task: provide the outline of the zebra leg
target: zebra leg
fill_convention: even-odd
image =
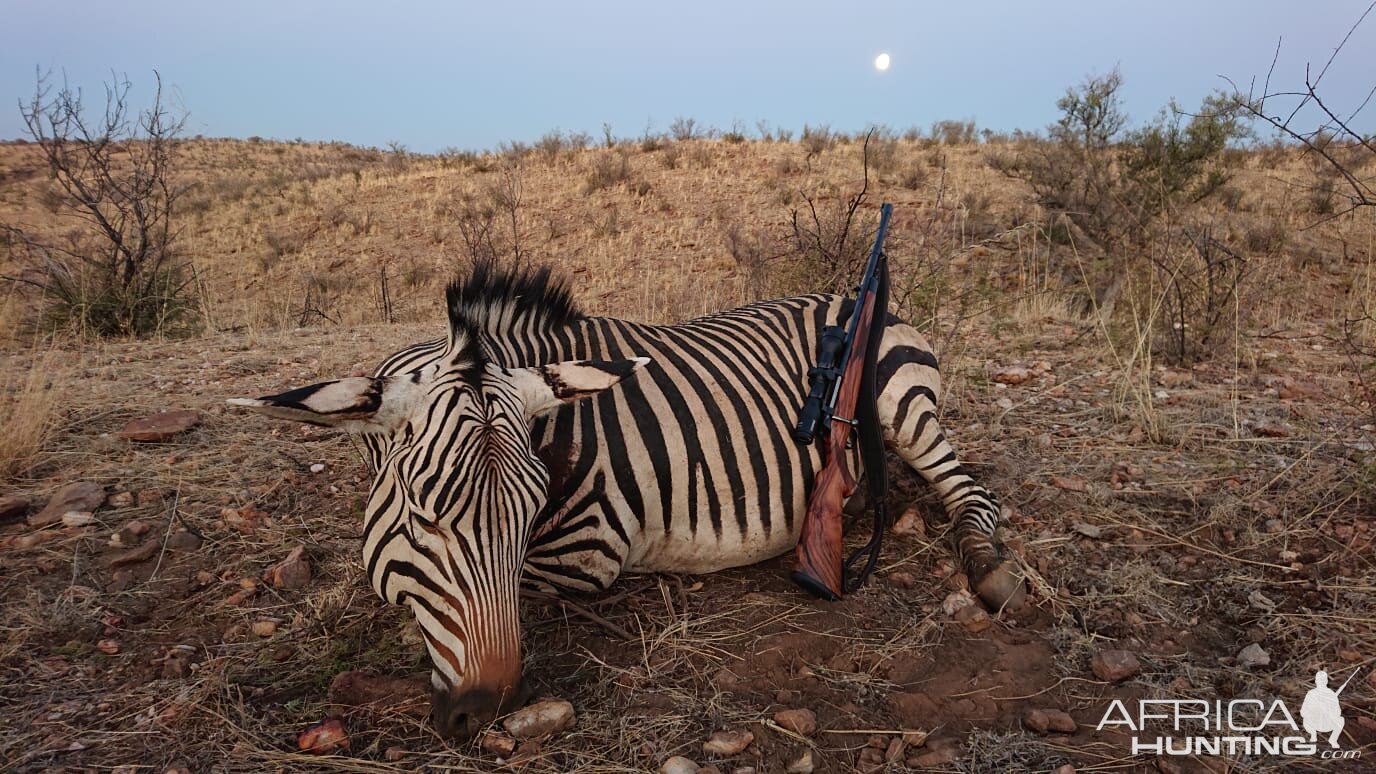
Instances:
[[[925,340],[910,326],[894,323],[885,334],[885,352],[881,355],[879,371],[879,414],[887,443],[934,488],[953,523],[951,533],[956,551],[973,589],[991,609],[1017,609],[1025,599],[1024,576],[1017,563],[1004,555],[1001,545],[994,541],[1000,510],[993,496],[972,477],[958,459],[936,419],[936,401],[940,388],[940,378]]]

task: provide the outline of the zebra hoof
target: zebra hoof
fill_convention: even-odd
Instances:
[[[1020,609],[1024,605],[1026,594],[1025,577],[1015,562],[1005,559],[979,577],[971,576],[972,586],[980,598],[990,609],[995,611]]]

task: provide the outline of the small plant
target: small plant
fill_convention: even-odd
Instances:
[[[670,125],[669,132],[673,139],[680,142],[697,139],[701,134],[701,130],[697,125],[695,119],[688,117],[684,117],[680,116],[675,118]]]
[[[618,152],[604,152],[594,156],[583,187],[583,193],[588,194],[628,182],[632,176],[631,165],[627,154]]]

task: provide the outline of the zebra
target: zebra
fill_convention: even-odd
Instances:
[[[581,313],[567,285],[545,268],[515,269],[482,262],[447,288],[448,334],[395,352],[369,377],[350,377],[232,403],[276,417],[341,428],[361,437],[374,478],[365,511],[364,558],[370,584],[385,601],[412,608],[432,663],[432,721],[445,736],[467,738],[524,701],[518,596],[522,585],[556,593],[604,591],[624,572],[706,573],[776,557],[796,545],[813,476],[822,463],[818,447],[799,445],[788,434],[807,389],[807,373],[821,327],[848,318],[853,301],[838,295],[815,294],[765,301],[671,325],[650,325]],[[1000,512],[995,500],[957,459],[936,418],[940,381],[936,359],[921,333],[890,314],[878,358],[879,414],[887,444],[934,488],[953,523],[954,544],[974,590],[990,608],[1017,607],[1025,594],[1022,572],[994,538]]]

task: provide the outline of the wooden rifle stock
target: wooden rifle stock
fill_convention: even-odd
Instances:
[[[861,306],[848,358],[823,446],[823,466],[815,478],[799,541],[796,548],[793,580],[819,598],[831,601],[840,600],[844,592],[842,551],[843,503],[856,491],[857,483],[849,467],[846,451],[854,420],[875,310],[876,298],[875,287],[865,288],[857,302]]]

